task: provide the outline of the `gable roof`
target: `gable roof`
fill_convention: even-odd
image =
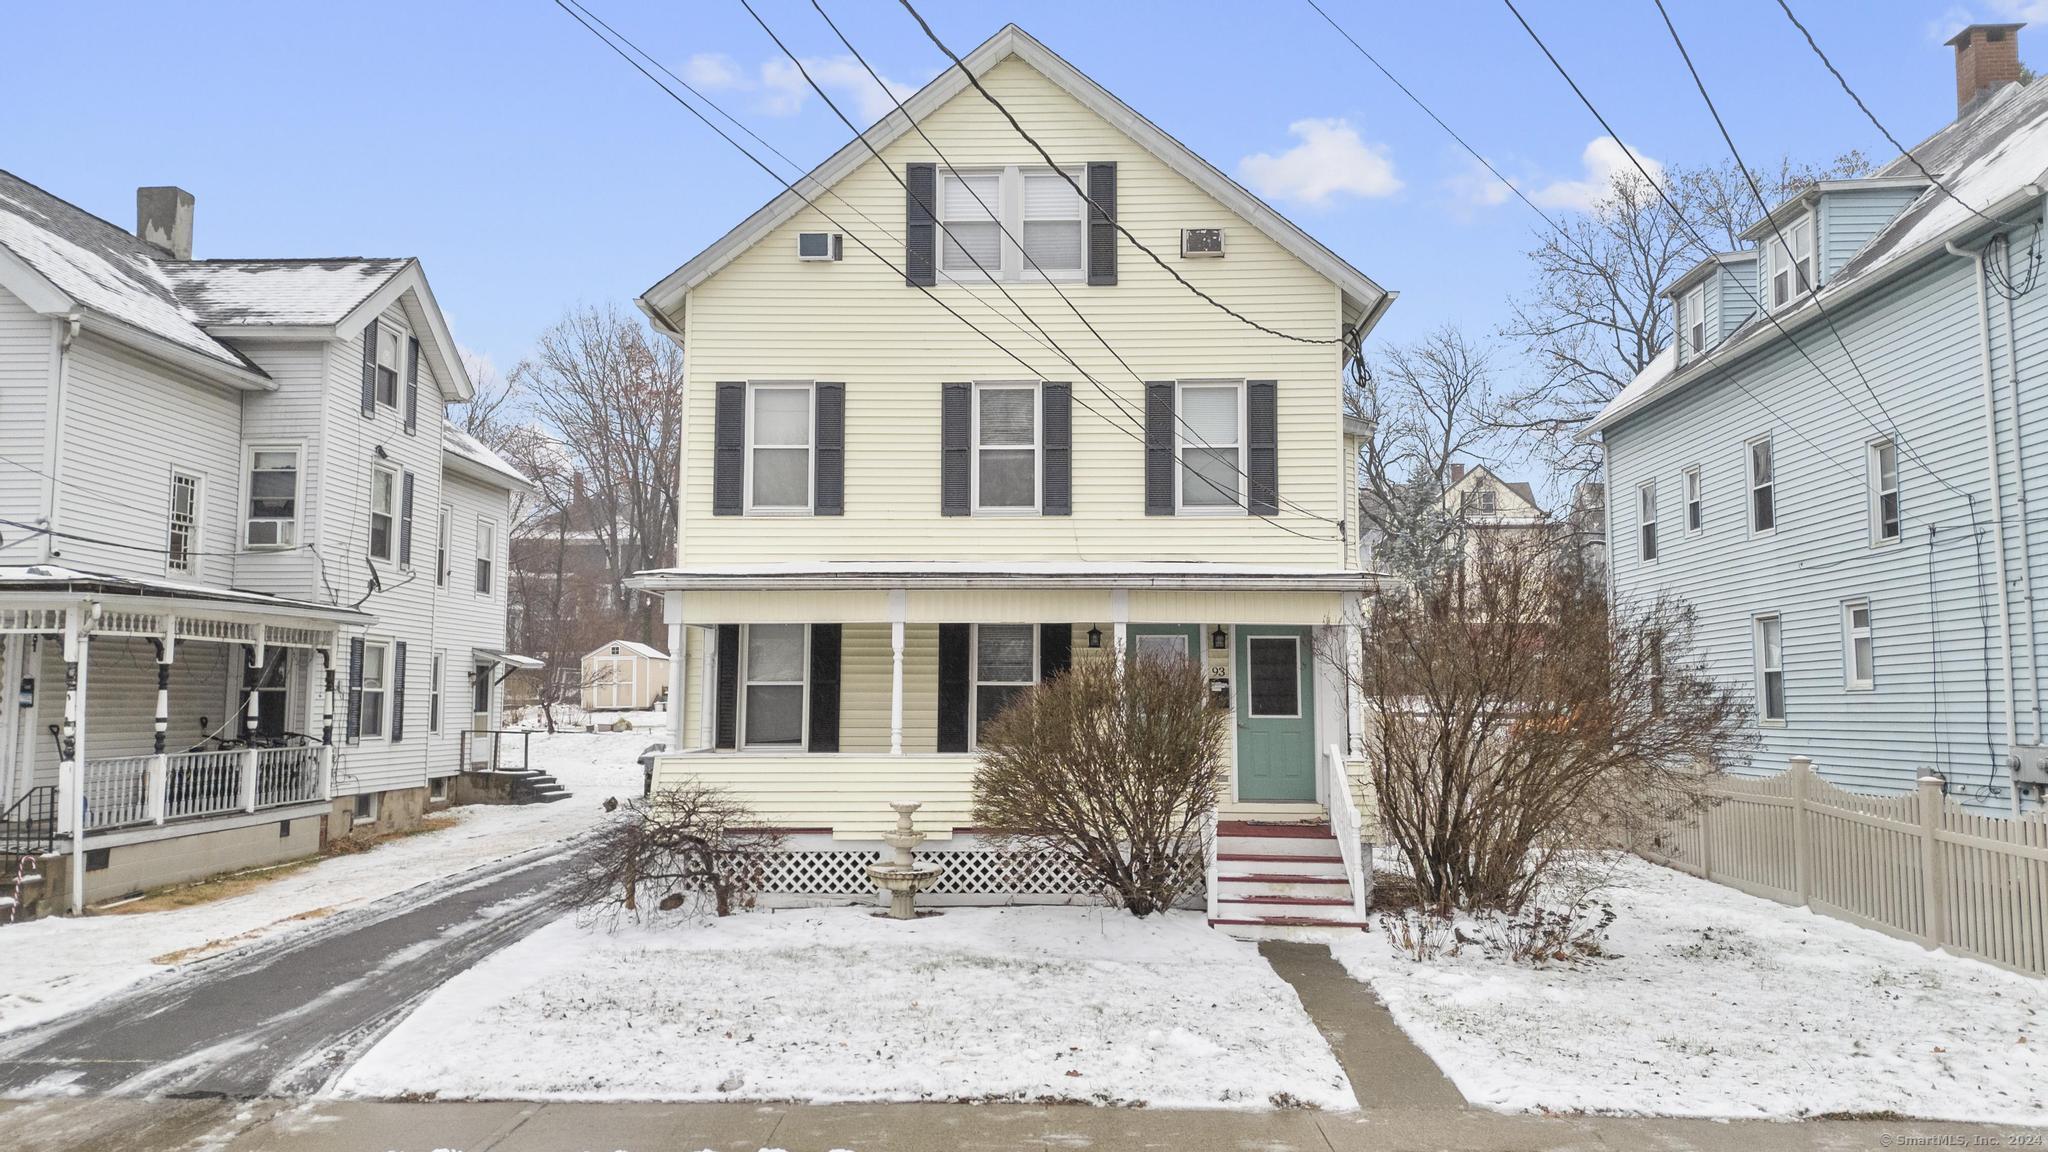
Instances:
[[[1582,438],[1596,434],[1740,357],[1769,346],[1800,326],[1820,319],[1823,310],[1878,287],[1945,252],[1945,246],[2017,222],[2020,211],[2036,212],[2048,179],[2048,83],[2006,84],[1910,151],[1920,164],[1939,176],[1946,189],[1930,185],[1846,261],[1818,292],[1770,314],[1756,313],[1702,356],[1678,366],[1675,344],[1665,348],[1579,433]],[[1867,184],[1895,187],[1919,174],[1914,164],[1903,155],[1878,171]],[[1839,181],[1839,187],[1854,187],[1867,182]]]
[[[961,60],[977,79],[1011,56],[1018,58],[1281,246],[1342,289],[1350,303],[1372,323],[1394,296],[1360,271],[1015,24],[1008,24]],[[949,67],[865,131],[867,146],[855,138],[718,240],[642,294],[638,303],[656,317],[677,316],[686,294],[805,207],[804,189],[814,198],[872,159],[868,144],[878,152],[912,130],[912,121],[921,121],[970,86],[958,67]]]
[[[475,479],[521,492],[529,491],[534,487],[530,480],[481,441],[443,418],[443,458],[453,465],[456,470]]]
[[[325,325],[337,323],[410,263],[404,259],[338,258],[265,260],[231,259],[161,263],[179,299],[210,328],[246,325]]]
[[[669,659],[668,655],[644,643],[628,640],[617,640],[599,646],[586,655],[591,656],[608,655],[611,648],[616,647],[622,648],[643,657],[665,661]]]

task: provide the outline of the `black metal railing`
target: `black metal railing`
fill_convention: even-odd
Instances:
[[[531,730],[472,730],[460,732],[460,769],[466,772],[493,771],[528,771],[530,764],[530,748]],[[516,748],[517,764],[509,762],[507,755]]]
[[[4,812],[0,812],[0,858],[11,858],[23,855],[41,855],[53,852],[57,826],[57,789],[52,784],[31,788]]]

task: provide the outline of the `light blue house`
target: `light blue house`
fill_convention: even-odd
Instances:
[[[1714,674],[1753,692],[1757,771],[1779,771],[1791,755],[1811,756],[1821,774],[1849,789],[1901,793],[1930,768],[1944,776],[1950,796],[1985,810],[2037,809],[2047,782],[2048,605],[2035,605],[2036,583],[2048,594],[2048,241],[2041,237],[2048,170],[2048,83],[2018,83],[2017,25],[1977,25],[1956,37],[1960,111],[1952,124],[1871,178],[1822,182],[1785,201],[1744,237],[1754,249],[1710,257],[1671,287],[1679,337],[1591,424],[1606,450],[1612,585],[1616,597],[1645,598],[1670,590],[1697,608],[1699,648]]]

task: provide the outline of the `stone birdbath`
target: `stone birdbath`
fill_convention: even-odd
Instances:
[[[894,831],[882,838],[895,850],[895,860],[875,863],[867,867],[867,875],[878,888],[890,893],[890,907],[887,914],[890,918],[909,920],[915,918],[914,897],[931,887],[944,869],[936,863],[916,863],[913,857],[913,849],[925,839],[925,835],[913,829],[912,816],[921,803],[898,801],[889,805],[898,815]]]

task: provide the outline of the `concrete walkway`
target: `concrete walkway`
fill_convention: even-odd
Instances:
[[[1293,986],[1307,1013],[1329,1043],[1351,1083],[1360,1106],[1371,1113],[1382,1108],[1419,1111],[1464,1109],[1466,1099],[1431,1059],[1403,1031],[1368,986],[1353,979],[1322,944],[1267,941],[1259,949],[1278,975]]]
[[[1872,1149],[1923,1146],[2004,1147],[2024,1133],[1978,1125],[1880,1121],[1780,1123],[1504,1115],[1476,1110],[1390,1109],[1366,1113],[1180,1111],[1020,1105],[892,1105],[403,1103],[97,1099],[0,1104],[0,1147],[12,1152],[176,1152],[199,1148],[238,1152],[757,1152],[766,1149],[806,1152],[989,1152],[1006,1149],[1156,1149],[1162,1152],[1358,1152],[1417,1149],[1481,1152],[1545,1152],[1571,1149],[1682,1152],[1774,1152],[1801,1149]]]

